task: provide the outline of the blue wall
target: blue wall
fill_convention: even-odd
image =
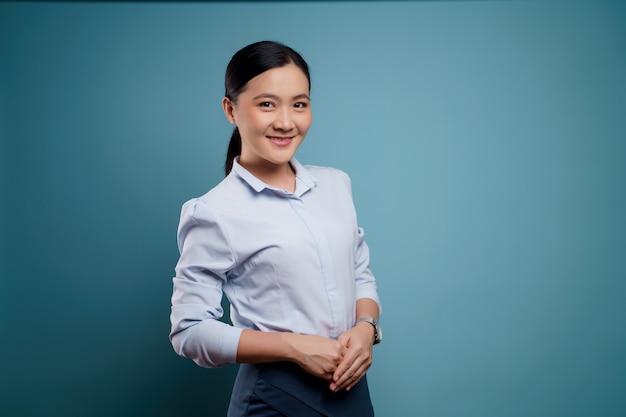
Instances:
[[[338,166],[351,174],[361,224],[366,229],[384,305],[385,342],[376,348],[370,383],[378,416],[626,416],[626,216],[626,9],[621,2],[445,1],[437,2],[117,3],[0,3],[1,256],[0,261],[0,415],[23,416],[208,416],[223,416],[236,367],[207,371],[175,355],[167,341],[171,279],[177,256],[175,233],[181,203],[218,183],[230,127],[220,111],[225,66],[233,51],[260,38],[279,40],[299,49],[312,66],[314,125],[298,156],[305,163]]]

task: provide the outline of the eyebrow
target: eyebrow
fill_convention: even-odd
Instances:
[[[276,95],[269,93],[263,93],[254,97],[253,100],[256,100],[262,98],[271,98],[277,100],[281,100],[279,99],[281,98]],[[309,95],[303,93],[292,97],[293,100],[304,99],[310,100],[310,99]]]

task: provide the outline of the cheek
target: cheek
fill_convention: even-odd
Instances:
[[[266,119],[265,114],[254,109],[251,109],[244,112],[243,116],[244,116],[245,123],[247,130],[252,131],[260,131],[265,130],[267,123]]]
[[[302,114],[300,118],[298,123],[299,125],[299,129],[307,132],[312,122],[312,116],[311,112],[306,114]]]

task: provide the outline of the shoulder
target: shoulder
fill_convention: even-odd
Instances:
[[[346,197],[351,198],[352,194],[352,186],[350,177],[347,173],[339,169],[332,167],[310,165],[306,165],[305,168],[313,180],[314,190],[310,196],[321,196],[326,199],[335,200],[346,198]]]
[[[184,214],[194,218],[207,216],[211,212],[217,213],[231,210],[234,208],[239,208],[245,205],[246,196],[249,192],[248,187],[244,186],[239,178],[230,174],[214,187],[202,195],[188,200],[183,205],[182,210]]]
[[[332,167],[321,166],[313,165],[305,165],[305,167],[313,176],[316,180],[321,182],[334,181],[340,181],[349,185],[350,183],[350,179],[349,175],[345,172],[339,169]]]

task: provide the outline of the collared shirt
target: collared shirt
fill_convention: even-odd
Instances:
[[[349,178],[344,172],[332,168],[302,165],[294,158],[291,163],[296,172],[296,189],[293,193],[267,185],[244,168],[235,159],[231,173],[219,184],[202,197],[190,200],[183,205],[178,232],[180,256],[173,281],[170,339],[177,353],[205,367],[218,367],[235,362],[238,343],[243,328],[273,332],[281,331],[324,336],[335,338],[354,325],[356,300],[367,297],[379,303],[375,279],[369,267],[369,253],[362,228],[358,227]],[[221,302],[223,292],[230,301],[232,326],[219,320],[223,314]]]

